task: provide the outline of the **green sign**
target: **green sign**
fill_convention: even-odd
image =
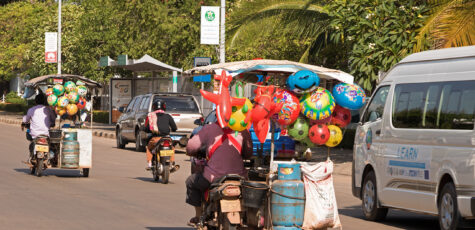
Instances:
[[[212,11],[210,10],[205,13],[205,18],[206,20],[211,22],[212,21],[215,19],[215,13]]]
[[[109,56],[104,56],[106,57],[101,57],[99,62],[99,66],[101,67],[105,67],[109,65]]]
[[[127,65],[128,56],[126,55],[119,55],[117,59],[117,64],[120,65]]]

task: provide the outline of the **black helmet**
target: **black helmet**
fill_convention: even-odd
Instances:
[[[161,110],[166,111],[166,105],[165,101],[159,100],[156,101],[155,100],[152,106],[153,110]]]
[[[45,105],[46,100],[45,99],[45,95],[41,93],[37,95],[36,94],[35,101],[36,105]]]

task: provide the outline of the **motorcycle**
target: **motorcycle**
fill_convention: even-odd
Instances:
[[[169,181],[170,172],[174,169],[175,165],[171,161],[171,157],[175,155],[175,151],[172,145],[172,139],[169,137],[162,137],[157,143],[155,148],[152,152],[153,154],[152,163],[152,167],[151,169],[154,180],[158,182],[161,175],[162,179],[162,183],[166,185]]]

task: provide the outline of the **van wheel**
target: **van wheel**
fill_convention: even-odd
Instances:
[[[440,229],[445,230],[456,230],[460,222],[461,218],[460,214],[458,210],[457,198],[454,183],[450,182],[445,184],[440,194],[440,197],[438,201],[438,209],[439,213],[438,217],[439,221]]]
[[[367,220],[376,221],[383,220],[386,216],[388,212],[388,208],[378,208],[377,205],[378,200],[377,193],[376,181],[374,172],[370,171],[364,178],[364,182],[362,188],[362,206],[363,212]]]
[[[116,133],[116,140],[117,148],[122,149],[124,149],[126,144],[125,144],[122,136],[121,133],[120,129],[118,129]]]
[[[139,152],[144,152],[145,150],[145,146],[143,146],[142,141],[143,143],[141,135],[139,130],[137,130],[136,133],[135,138],[136,136],[136,151]]]

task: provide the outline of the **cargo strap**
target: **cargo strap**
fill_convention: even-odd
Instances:
[[[232,130],[228,128],[225,128],[224,127],[222,136],[213,144],[210,151],[209,152],[208,156],[208,160],[211,159],[212,156],[219,146],[227,139],[229,139],[230,143],[238,150],[239,154],[241,154],[241,150],[242,146],[241,145],[238,141],[232,134]]]
[[[273,193],[275,193],[281,196],[292,199],[305,200],[305,197],[295,197],[287,195],[285,195],[276,191],[271,188],[270,191]]]

